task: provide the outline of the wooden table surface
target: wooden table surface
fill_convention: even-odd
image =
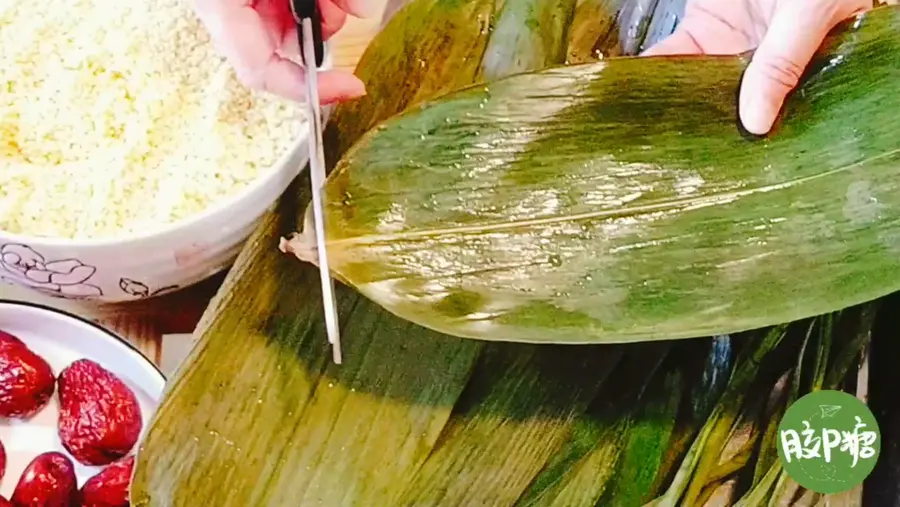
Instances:
[[[117,306],[99,307],[81,302],[74,302],[52,298],[27,290],[0,283],[0,299],[22,300],[38,303],[68,311],[96,321],[105,326],[114,330],[131,342],[162,369],[165,374],[170,375],[185,357],[193,344],[191,334],[204,310],[224,279],[224,272],[198,285],[179,292],[146,301]],[[347,25],[329,41],[334,57],[335,67],[346,70],[354,69],[365,48],[380,27],[383,18],[379,17],[368,19],[349,18]],[[397,0],[369,0],[380,4],[382,11]],[[172,312],[172,308],[178,308],[179,312]]]

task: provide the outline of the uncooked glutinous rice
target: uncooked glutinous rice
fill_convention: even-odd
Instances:
[[[237,192],[269,170],[289,148],[302,120],[297,106],[267,94],[252,92],[240,84],[230,66],[217,54],[188,0],[0,0],[0,230],[21,234],[67,238],[99,238],[150,231],[202,211]]]

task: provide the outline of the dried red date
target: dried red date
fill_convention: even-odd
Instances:
[[[48,452],[35,457],[22,474],[11,498],[11,502],[14,507],[71,507],[76,500],[77,488],[74,466],[69,458],[59,452]]]
[[[99,473],[87,480],[82,488],[80,496],[81,500],[81,507],[129,507],[129,489],[134,466],[134,457],[130,456],[120,461],[112,464]]]
[[[142,429],[142,413],[137,398],[124,382],[95,362],[82,358],[69,366],[59,375],[60,416],[58,422],[59,435],[64,446],[75,459],[83,464],[93,466],[106,465],[122,458],[128,454],[137,442]]]
[[[0,417],[17,418],[30,418],[47,404],[55,390],[55,377],[48,363],[24,344],[21,340],[6,332],[0,331]]]

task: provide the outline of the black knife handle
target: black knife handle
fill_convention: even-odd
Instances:
[[[304,45],[301,22],[305,19],[312,19],[312,24],[315,59],[315,67],[318,68],[322,66],[324,59],[324,46],[322,32],[322,19],[318,4],[318,0],[289,0],[294,14],[297,25],[301,54],[305,65],[310,65],[303,57]]]

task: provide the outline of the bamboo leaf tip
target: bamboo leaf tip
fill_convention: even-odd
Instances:
[[[317,256],[316,253],[317,248],[314,242],[310,242],[308,237],[302,234],[294,233],[289,238],[281,237],[279,243],[279,250],[283,253],[293,255],[302,261],[316,265]]]

